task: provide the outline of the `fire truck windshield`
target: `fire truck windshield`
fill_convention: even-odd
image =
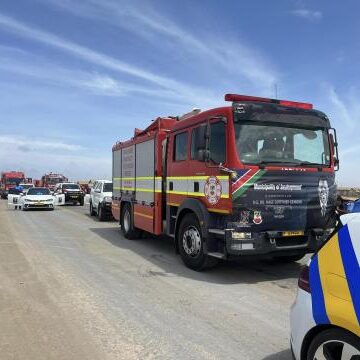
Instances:
[[[63,179],[59,177],[55,178],[51,177],[47,179],[48,183],[48,184],[52,185],[56,185],[56,184],[61,182]]]
[[[320,166],[330,166],[330,154],[327,130],[320,128],[315,128],[309,129],[292,127],[285,125],[256,124],[247,122],[243,123],[235,123],[235,131],[237,152],[242,163],[255,165],[260,164],[275,164],[294,165],[309,166],[313,165]]]
[[[10,184],[14,184],[23,182],[25,180],[22,178],[7,178],[6,181],[6,183]]]

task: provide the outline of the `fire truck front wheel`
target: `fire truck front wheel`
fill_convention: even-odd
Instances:
[[[131,205],[127,203],[123,207],[121,213],[121,227],[124,237],[128,239],[134,239],[139,238],[141,234],[140,230],[139,230],[134,227],[133,216],[132,212]]]
[[[211,257],[204,253],[204,243],[199,224],[198,220],[194,214],[186,214],[182,220],[179,228],[178,239],[178,246],[181,257],[185,265],[190,268],[197,271],[201,271],[211,267],[215,266],[218,262],[216,258]]]

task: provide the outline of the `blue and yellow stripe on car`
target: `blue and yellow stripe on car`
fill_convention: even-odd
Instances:
[[[360,336],[360,273],[359,262],[353,247],[347,224],[341,228],[339,232],[333,236],[313,258],[310,265],[310,285],[311,289],[313,317],[316,324],[321,325],[331,324],[348,330]]]

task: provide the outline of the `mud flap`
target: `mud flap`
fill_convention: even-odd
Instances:
[[[8,209],[17,210],[17,209],[21,209],[21,204],[19,203],[20,199],[20,195],[10,194],[8,196]]]
[[[58,194],[54,195],[54,205],[56,206],[60,206],[65,205],[65,195],[63,194]]]

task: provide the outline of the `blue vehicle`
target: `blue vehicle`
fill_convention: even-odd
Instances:
[[[360,213],[360,198],[354,201],[355,202],[350,202],[346,204],[346,209],[348,213]]]

